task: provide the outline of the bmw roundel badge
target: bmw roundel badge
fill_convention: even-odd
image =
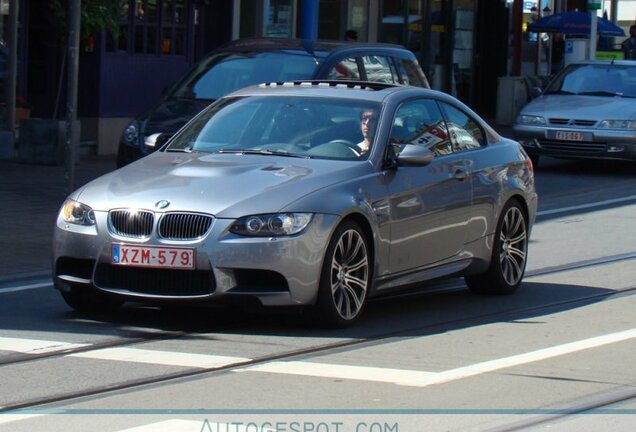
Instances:
[[[159,209],[163,209],[167,208],[170,204],[171,203],[167,200],[159,200],[155,205],[155,207]]]

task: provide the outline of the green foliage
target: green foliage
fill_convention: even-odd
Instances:
[[[81,5],[80,28],[80,39],[83,43],[89,36],[93,36],[98,32],[102,30],[109,31],[116,39],[119,32],[119,24],[125,10],[127,10],[128,0],[82,0]],[[68,31],[68,1],[55,0],[51,2],[51,9],[61,23],[64,38],[66,38]]]

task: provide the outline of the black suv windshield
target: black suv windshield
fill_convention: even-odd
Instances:
[[[219,53],[200,63],[181,81],[169,97],[176,98],[215,100],[233,91],[246,86],[267,82],[275,82],[290,81],[300,79],[310,79],[321,58],[315,58],[303,51],[235,53],[232,52]]]

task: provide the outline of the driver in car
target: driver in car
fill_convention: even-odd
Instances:
[[[376,128],[378,119],[378,114],[373,110],[364,110],[361,115],[361,121],[360,128],[364,139],[357,144],[361,156],[362,155],[368,152],[372,143]]]

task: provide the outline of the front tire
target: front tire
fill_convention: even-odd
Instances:
[[[535,154],[530,154],[529,157],[533,165],[533,168],[536,169],[539,165],[540,158],[539,155]]]
[[[465,280],[469,288],[474,292],[481,294],[511,294],[517,290],[523,278],[527,261],[528,240],[528,224],[526,215],[520,204],[515,199],[507,203],[502,212],[496,229],[490,266],[487,272],[481,275],[467,276]]]
[[[321,320],[330,327],[346,327],[354,323],[360,316],[365,307],[371,278],[370,251],[365,234],[358,224],[352,221],[346,221],[337,228],[329,244],[326,252],[320,279],[317,307]]]

